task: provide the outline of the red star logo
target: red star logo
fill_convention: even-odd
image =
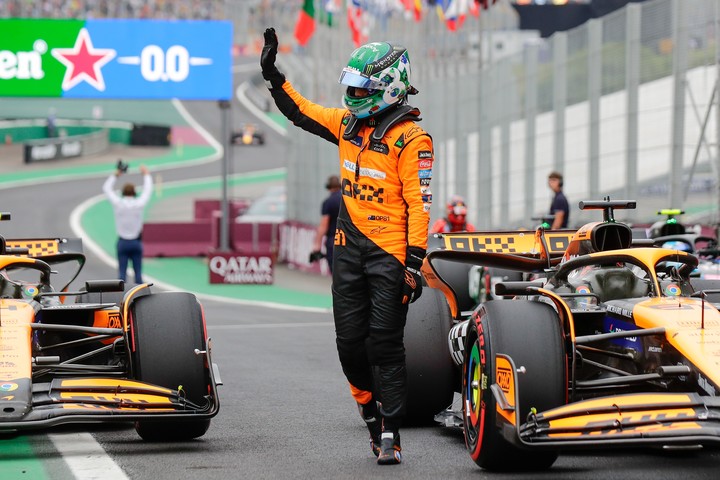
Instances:
[[[63,91],[67,91],[74,87],[81,82],[85,81],[99,91],[105,91],[105,85],[101,70],[102,67],[116,56],[116,51],[112,49],[98,49],[94,48],[87,29],[83,28],[79,33],[74,46],[71,48],[56,48],[51,51],[53,56],[67,67],[63,81],[62,86]]]

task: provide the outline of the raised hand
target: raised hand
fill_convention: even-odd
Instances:
[[[264,35],[264,44],[261,55],[260,62],[263,77],[266,81],[268,88],[273,89],[281,88],[285,80],[284,76],[277,68],[275,64],[278,48],[278,39],[274,28],[270,27],[265,30]]]

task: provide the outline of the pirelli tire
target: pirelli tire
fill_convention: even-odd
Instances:
[[[421,297],[409,306],[405,330],[405,344],[408,379],[407,409],[405,422],[411,424],[425,424],[433,421],[435,415],[448,407],[452,402],[455,389],[459,384],[458,371],[451,358],[448,345],[448,336],[452,323],[449,307],[444,296],[439,290],[427,287],[423,289]]]
[[[131,325],[134,347],[131,352],[133,372],[136,379],[176,390],[181,386],[187,400],[197,405],[205,405],[208,393],[209,373],[203,356],[195,354],[195,349],[205,350],[205,333],[202,309],[197,299],[193,294],[182,292],[160,292],[136,298],[131,307]],[[143,420],[135,423],[136,431],[145,441],[179,441],[197,438],[205,434],[211,424],[209,419],[192,420],[175,419],[171,420]]]
[[[488,301],[478,310],[479,314],[471,319],[466,340],[462,376],[463,428],[467,448],[473,461],[482,468],[494,471],[536,471],[550,468],[557,458],[557,451],[523,449],[511,443],[503,437],[500,431],[501,421],[496,411],[497,403],[491,389],[495,381],[495,355],[499,353],[511,357],[517,368],[524,367],[526,372],[517,376],[519,400],[516,410],[517,421],[523,423],[532,407],[540,412],[566,404],[567,383],[564,345],[560,323],[555,309],[544,303],[524,300]]]

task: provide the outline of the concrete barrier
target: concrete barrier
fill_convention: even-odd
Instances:
[[[173,257],[196,256],[206,256],[211,249],[217,248],[217,226],[213,219],[207,219],[190,222],[168,222],[146,223],[143,228],[143,237],[144,257]]]

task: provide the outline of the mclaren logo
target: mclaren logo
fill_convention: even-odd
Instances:
[[[121,328],[120,316],[118,311],[118,313],[111,313],[109,316],[109,328]]]
[[[496,381],[498,385],[499,385],[503,392],[508,393],[510,392],[510,388],[512,379],[512,373],[509,369],[498,367],[496,370]]]
[[[376,188],[370,185],[353,183],[346,179],[343,179],[342,184],[342,195],[353,198],[357,200],[374,202],[379,203],[384,203],[384,188],[380,187]]]

